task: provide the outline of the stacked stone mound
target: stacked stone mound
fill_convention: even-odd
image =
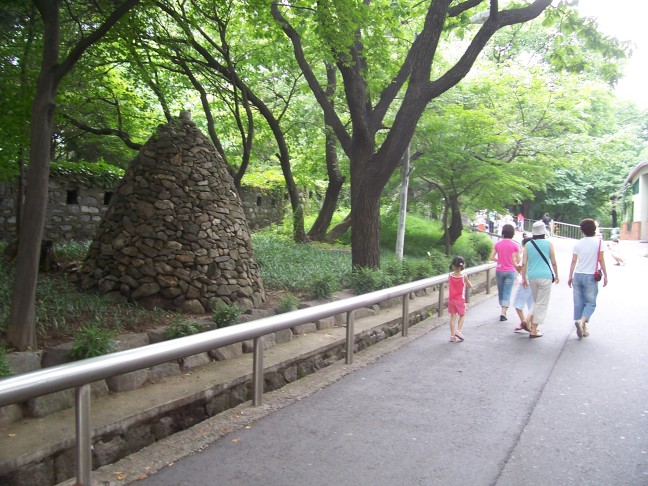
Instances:
[[[215,150],[211,141],[197,129],[187,113],[182,113],[180,118],[160,127],[131,163],[99,227],[81,271],[81,285],[84,290],[95,290],[108,294],[116,300],[135,301],[149,308],[157,307],[197,314],[210,312],[219,301],[246,309],[256,307],[265,300],[263,285],[251,246],[251,239],[241,202],[225,163]]]

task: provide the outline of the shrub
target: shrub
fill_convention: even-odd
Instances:
[[[72,346],[69,356],[72,360],[77,360],[100,356],[114,352],[116,349],[116,344],[114,338],[114,331],[92,325],[85,325],[74,334]]]
[[[384,272],[380,269],[372,268],[367,268],[355,267],[351,277],[351,286],[357,294],[362,294],[392,286],[392,279]]]
[[[221,301],[215,305],[212,315],[212,319],[216,324],[218,329],[219,328],[227,327],[236,323],[240,317],[241,311],[239,307],[235,305],[231,305]]]
[[[435,248],[430,248],[427,253],[428,259],[431,269],[431,276],[439,275],[444,274],[449,272],[449,266],[452,259],[447,256],[440,250]]]
[[[0,377],[6,377],[12,375],[12,372],[8,362],[7,353],[6,347],[0,344]]]
[[[441,238],[443,232],[438,221],[431,220],[427,217],[408,212],[406,222],[404,248],[404,255],[407,257],[417,257],[424,258],[430,246],[436,244]],[[381,219],[381,247],[390,250],[395,250],[397,238],[398,219],[399,219],[398,211],[394,211],[385,212]]]
[[[409,273],[409,269],[407,265],[404,260],[400,260],[395,258],[386,259],[382,266],[383,274],[388,276],[393,285],[397,285],[405,283],[411,281]]]
[[[493,243],[488,235],[478,232],[468,233],[467,237],[471,243],[476,252],[478,256],[480,261],[479,263],[483,263],[488,261],[492,252],[493,247]]]
[[[418,260],[410,263],[411,268],[410,268],[409,272],[411,276],[411,280],[414,281],[423,279],[435,276],[439,274],[439,272],[435,272],[434,268],[429,260]]]
[[[275,311],[279,314],[290,312],[298,309],[299,303],[300,302],[298,298],[291,294],[288,294],[278,305]]]
[[[476,250],[473,245],[473,242],[467,237],[464,236],[457,240],[451,249],[451,255],[459,255],[463,257],[466,263],[466,268],[481,264],[483,262],[480,258]]]
[[[169,340],[200,333],[202,330],[198,324],[195,320],[183,320],[177,319],[169,326],[164,330],[165,339]]]
[[[339,284],[336,278],[331,275],[327,275],[320,278],[314,281],[310,289],[314,298],[317,299],[330,299],[336,291],[340,290]]]

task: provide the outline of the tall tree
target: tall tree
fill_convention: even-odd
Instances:
[[[26,181],[28,189],[26,196],[19,238],[19,247],[16,260],[16,277],[12,297],[10,319],[7,337],[12,346],[21,351],[37,348],[36,338],[35,301],[39,256],[46,212],[52,127],[56,106],[56,97],[59,83],[73,68],[85,51],[104,37],[110,29],[137,4],[139,0],[125,0],[109,11],[109,15],[96,23],[77,23],[79,30],[88,25],[98,25],[90,32],[78,31],[75,37],[79,39],[71,48],[64,59],[60,61],[61,41],[61,2],[57,0],[33,0],[43,22],[43,48],[41,65],[31,112],[30,155]],[[88,5],[74,4],[66,1],[66,10],[73,12],[78,8],[86,9]]]
[[[308,8],[292,8],[287,4],[274,3],[271,8],[272,14],[292,43],[295,57],[310,87],[332,125],[335,133],[350,162],[352,246],[352,261],[355,266],[375,267],[380,265],[380,201],[382,192],[412,138],[416,125],[428,103],[453,87],[466,76],[491,37],[502,28],[534,19],[550,6],[552,0],[535,0],[525,7],[500,10],[498,1],[469,0],[462,2],[447,0],[432,0],[423,11],[420,3],[411,9],[397,8],[380,1],[362,4],[340,0],[315,3]],[[457,61],[441,74],[435,72],[435,58],[439,52],[444,29],[469,22],[468,13],[489,2],[488,16]],[[335,62],[343,80],[345,97],[344,110],[338,110],[332,105],[309,60],[304,43],[311,39],[306,33],[309,20],[316,25],[311,28],[319,33],[319,46],[326,50],[328,58]],[[389,65],[397,64],[397,71],[380,87],[371,76],[378,72],[391,73]],[[402,44],[403,25],[408,25],[410,45],[406,50]],[[347,113],[351,124],[349,129],[339,113]],[[388,116],[394,114],[389,128],[385,127]],[[386,36],[378,39],[382,31]]]

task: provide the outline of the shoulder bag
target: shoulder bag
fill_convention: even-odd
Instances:
[[[593,275],[595,281],[600,281],[602,278],[602,270],[598,268],[599,266],[600,249],[601,245],[601,241],[599,238],[598,252],[597,250],[596,259],[596,264],[595,271]]]
[[[539,248],[533,239],[532,239],[528,241],[530,241],[536,249],[537,251],[540,255],[547,265],[551,273],[552,277],[552,283],[556,282],[555,281],[555,277],[551,266],[549,262],[545,256]]]

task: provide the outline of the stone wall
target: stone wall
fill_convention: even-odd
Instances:
[[[46,221],[44,231],[45,239],[50,239],[56,241],[71,240],[88,240],[92,238],[108,206],[113,191],[70,184],[63,180],[52,178],[49,182],[49,188]],[[5,183],[0,185],[0,239],[7,241],[15,239],[16,231],[16,198],[17,190],[15,186]]]
[[[226,165],[209,140],[186,115],[158,128],[129,166],[98,228],[80,273],[83,290],[95,290],[108,295],[117,301],[121,298],[137,302],[147,307],[177,310],[193,314],[201,314],[211,311],[220,302],[235,304],[244,309],[257,307],[265,298],[260,272],[251,247],[251,237],[240,199]]]
[[[111,199],[116,189],[103,189],[83,186],[52,177],[49,182],[48,204],[44,232],[45,238],[56,241],[71,240],[86,241],[93,238]],[[250,230],[257,230],[272,224],[281,223],[285,215],[286,205],[282,188],[267,190],[250,186],[243,186],[239,192]],[[0,240],[9,241],[15,239],[16,229],[15,203],[17,190],[15,185],[0,182]]]

